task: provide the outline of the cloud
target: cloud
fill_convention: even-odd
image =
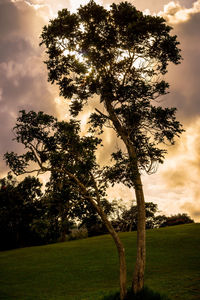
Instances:
[[[183,124],[186,131],[174,147],[170,147],[164,165],[160,166],[157,173],[151,176],[143,176],[143,182],[147,201],[154,201],[162,211],[167,214],[182,212],[187,212],[198,221],[198,208],[200,204],[199,186],[200,166],[200,148],[199,144],[200,132],[199,78],[200,62],[199,56],[200,48],[199,30],[200,26],[200,1],[182,0],[178,2],[163,0],[148,1],[144,0],[136,0],[132,3],[140,10],[148,9],[148,13],[158,13],[165,6],[161,14],[173,28],[173,33],[177,34],[184,59],[179,67],[170,65],[167,79],[170,84],[170,92],[163,100],[165,105],[178,107],[177,117]],[[58,91],[47,82],[47,74],[46,67],[43,62],[45,60],[44,49],[39,47],[39,38],[43,26],[48,23],[49,18],[56,16],[58,10],[65,7],[74,8],[86,2],[81,1],[63,0],[58,1],[52,0],[1,0],[0,5],[0,132],[1,139],[0,152],[1,157],[7,150],[22,151],[22,146],[13,142],[12,128],[16,121],[19,109],[34,110],[41,110],[62,118],[69,118],[68,106],[59,95]],[[105,147],[100,149],[98,153],[98,160],[103,164],[109,164],[109,154],[117,147],[122,145],[109,128],[103,136]],[[123,198],[127,200],[133,199],[133,192],[120,185],[109,191],[110,198]],[[91,101],[81,116],[83,122],[96,103]],[[4,176],[8,169],[1,159],[0,164],[0,173]],[[99,0],[99,2],[108,5],[114,0]],[[121,1],[114,1],[116,3]]]
[[[200,25],[200,1],[195,1],[191,8],[186,8],[177,2],[171,2],[164,7],[164,11],[160,15],[164,17],[170,25],[174,27],[173,32],[178,38],[182,52],[183,60],[179,66],[170,66],[168,76],[168,80],[170,83],[170,94],[165,97],[166,101],[166,105],[178,107],[177,117],[183,124],[186,131],[174,147],[168,149],[169,153],[164,165],[160,169],[158,173],[159,177],[159,181],[163,191],[170,191],[171,195],[169,198],[168,192],[164,197],[166,202],[168,198],[170,204],[173,201],[173,205],[164,208],[174,213],[174,208],[181,211],[190,213],[193,218],[197,220],[198,212],[198,205],[200,205],[199,183],[200,171],[200,149],[199,145],[200,133],[200,116],[199,93],[199,79],[200,61],[199,57],[200,49],[199,31]],[[170,200],[170,197],[174,197],[177,201]]]
[[[195,220],[199,220],[197,218],[198,207],[200,207],[199,176],[200,178],[200,148],[199,144],[200,136],[200,116],[196,121],[189,126],[178,143],[176,147],[173,147],[173,151],[169,151],[165,161],[156,174],[149,178],[145,178],[145,187],[148,200],[158,203],[158,207],[166,213],[170,214],[174,214],[178,212],[188,212]]]
[[[0,131],[1,139],[0,152],[1,158],[6,151],[17,150],[21,147],[12,143],[13,134],[11,130],[15,123],[18,111],[22,109],[31,110],[43,110],[48,113],[57,114],[56,107],[54,100],[55,92],[47,82],[47,75],[46,68],[43,63],[44,57],[43,50],[39,46],[39,36],[45,23],[43,19],[36,9],[24,1],[18,1],[12,2],[8,0],[4,0],[0,5],[0,118],[1,122]],[[1,159],[0,170],[1,174],[7,171],[5,164]]]
[[[152,0],[148,1],[144,0],[131,0],[128,2],[131,2],[138,10],[151,12],[151,14],[157,13],[162,10],[163,10],[164,5],[167,5],[169,2],[169,0]],[[177,2],[184,7],[191,7],[195,1],[196,0],[180,0]],[[121,2],[121,0],[101,0],[101,1],[104,6],[110,6],[113,2],[117,4]],[[81,2],[80,0],[79,2]]]
[[[196,221],[200,222],[200,201],[196,202],[198,203],[190,202],[186,202],[181,206],[182,210],[189,213]]]
[[[183,6],[178,2],[176,2],[172,1],[165,5],[164,6],[164,11],[160,12],[159,15],[165,18],[167,22],[171,23],[172,24],[176,24],[184,22],[186,22],[196,14],[198,14],[200,11],[200,1],[198,0],[197,1],[193,3],[192,8],[186,8]]]
[[[183,60],[179,66],[170,65],[167,79],[170,84],[170,94],[165,97],[167,105],[178,107],[178,115],[183,122],[187,124],[199,116],[200,111],[199,98],[199,80],[200,58],[199,60],[200,46],[199,32],[200,24],[200,0],[193,3],[192,8],[187,9],[176,2],[170,2],[165,8],[163,12],[158,14],[165,18],[169,24],[173,26],[173,33],[177,35],[177,38],[180,43],[181,54],[183,58]]]
[[[49,17],[47,16],[54,17],[57,15],[58,10],[60,10],[64,8],[70,8],[70,0],[61,0],[57,1],[53,0],[26,0],[26,2],[42,15],[45,19]],[[77,3],[79,1],[73,1],[73,3]],[[18,0],[16,1],[20,1],[22,0]]]

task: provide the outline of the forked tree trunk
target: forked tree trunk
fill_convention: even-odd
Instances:
[[[123,127],[118,119],[110,100],[105,98],[105,105],[107,110],[109,114],[109,117],[113,124],[117,133],[121,138],[126,146],[131,164],[132,174],[132,180],[135,191],[136,196],[138,217],[137,218],[137,252],[136,261],[133,278],[132,286],[134,293],[138,292],[143,288],[144,284],[144,275],[146,256],[145,226],[146,219],[145,214],[145,204],[143,191],[140,173],[138,168],[138,164],[137,155],[134,147],[132,143],[129,139],[128,134],[125,127]]]

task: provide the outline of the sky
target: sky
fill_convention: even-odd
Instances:
[[[179,213],[188,213],[195,221],[200,222],[200,105],[199,93],[200,77],[200,38],[199,34],[200,22],[200,0],[181,0],[177,1],[161,0],[137,0],[131,1],[137,8],[148,14],[157,14],[165,18],[168,24],[173,27],[173,34],[177,34],[183,58],[181,65],[175,66],[170,65],[167,77],[170,87],[170,93],[163,99],[164,105],[178,107],[177,118],[183,124],[185,131],[175,145],[168,148],[168,152],[164,164],[160,166],[155,174],[142,176],[146,201],[156,203],[161,213],[168,215]],[[87,1],[61,0],[0,0],[0,142],[0,178],[4,177],[9,170],[2,158],[6,151],[12,151],[19,152],[23,150],[22,146],[13,141],[13,134],[12,130],[20,109],[42,111],[64,120],[69,118],[68,105],[59,95],[58,89],[47,82],[47,74],[46,67],[43,62],[45,58],[44,47],[39,47],[39,38],[43,26],[48,23],[49,19],[56,17],[58,9],[67,8],[73,11],[82,4],[86,5]],[[98,153],[98,160],[104,164],[109,163],[109,151],[118,144],[112,131],[108,131],[104,136],[105,149]],[[117,185],[114,189],[110,188],[108,192],[110,200],[122,198],[128,204],[135,198],[133,190],[129,190],[122,185]],[[96,1],[107,7],[113,2],[117,3],[121,1],[107,0]],[[81,117],[84,125],[87,120],[90,108]]]

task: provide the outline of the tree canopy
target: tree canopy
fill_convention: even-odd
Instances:
[[[50,22],[43,30],[41,44],[45,44],[47,48],[48,59],[46,63],[49,71],[49,81],[59,85],[61,95],[71,100],[71,113],[75,116],[80,112],[87,101],[92,101],[91,96],[95,94],[100,95],[100,100],[107,109],[108,114],[94,112],[91,116],[91,123],[96,127],[100,127],[106,122],[111,122],[119,136],[124,140],[125,136],[133,143],[137,156],[139,167],[151,173],[155,162],[162,162],[166,151],[161,149],[157,145],[162,142],[174,143],[174,137],[182,132],[181,125],[175,118],[176,108],[163,108],[155,101],[158,97],[167,93],[168,83],[164,81],[163,76],[167,71],[168,62],[180,63],[181,56],[176,36],[170,35],[171,27],[165,24],[165,20],[159,17],[144,15],[128,2],[123,2],[117,5],[113,3],[108,11],[91,0],[87,5],[81,6],[75,14],[70,13],[66,8],[58,13],[58,17]]]

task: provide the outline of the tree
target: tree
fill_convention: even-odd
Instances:
[[[75,224],[74,219],[77,218],[77,203],[80,197],[77,193],[77,190],[74,189],[69,179],[62,175],[62,172],[56,173],[58,172],[51,172],[50,178],[46,186],[45,194],[43,200],[46,206],[47,214],[49,219],[54,222],[55,225],[58,229],[59,233],[60,241],[65,241],[66,237],[66,234],[69,234],[71,227]]]
[[[133,205],[128,209],[126,209],[126,206],[122,207],[121,211],[116,219],[112,220],[113,226],[118,228],[119,231],[132,231],[137,230],[137,205]],[[156,227],[157,223],[157,218],[154,213],[158,212],[158,209],[157,205],[152,202],[147,202],[145,203],[146,221],[146,229],[150,229]],[[117,208],[118,207],[114,208],[117,209]]]
[[[166,72],[169,62],[176,64],[180,63],[181,57],[176,36],[169,34],[172,28],[165,24],[165,19],[156,16],[144,15],[128,2],[122,2],[118,4],[112,4],[109,11],[91,0],[88,4],[79,8],[76,13],[71,13],[66,8],[58,12],[58,17],[50,21],[49,25],[43,28],[41,45],[44,44],[47,48],[48,58],[46,62],[49,73],[48,81],[55,83],[60,87],[60,95],[67,99],[71,99],[70,111],[73,116],[77,115],[88,101],[93,101],[92,95],[98,94],[102,107],[106,108],[106,113],[98,108],[90,117],[91,127],[103,132],[103,125],[112,126],[117,135],[124,143],[126,151],[119,151],[113,154],[113,158],[116,162],[110,175],[113,182],[123,182],[129,186],[134,187],[136,196],[138,214],[137,227],[137,255],[133,279],[133,291],[137,292],[142,289],[144,282],[144,276],[146,249],[145,244],[145,204],[141,176],[142,169],[149,173],[155,171],[157,163],[163,163],[166,150],[160,148],[159,143],[165,143],[174,144],[174,138],[182,133],[182,126],[175,118],[176,108],[164,108],[158,105],[157,97],[167,94],[168,83],[164,81],[163,77]]]
[[[85,205],[79,206],[79,220],[80,224],[79,227],[86,227],[86,228],[88,232],[88,236],[94,236],[102,234],[108,233],[108,231],[105,225],[102,221],[96,210],[87,202],[84,202]],[[103,199],[102,200],[102,206],[108,218],[110,219],[110,215],[113,211],[113,208],[111,203],[105,198]]]
[[[191,217],[184,213],[178,213],[180,214],[169,216],[171,217],[166,217],[165,222],[163,222],[162,227],[168,226],[172,226],[176,225],[185,224],[194,223],[194,220],[191,219]]]
[[[25,154],[19,155],[13,152],[5,154],[5,160],[16,175],[36,172],[39,174],[44,173],[49,171],[54,178],[61,187],[67,182],[70,186],[70,189],[78,200],[88,201],[91,205],[98,213],[115,243],[118,253],[120,265],[120,298],[124,299],[126,292],[126,267],[124,247],[116,232],[109,221],[106,214],[106,208],[104,199],[107,182],[102,171],[96,163],[95,151],[102,140],[92,136],[85,136],[79,137],[80,125],[78,121],[72,120],[68,122],[58,122],[57,119],[42,112],[37,113],[32,111],[28,113],[21,111],[14,129],[16,141],[23,144],[25,148]]]
[[[125,205],[119,205],[118,207],[118,204],[114,202],[113,205],[113,211],[117,211],[117,217],[115,213],[115,217],[112,220],[113,227],[118,231],[133,231],[137,230],[137,205],[132,205],[128,210]],[[158,212],[158,208],[157,205],[152,202],[146,202],[145,204],[146,224],[146,229],[158,228],[163,223],[167,220],[165,216],[158,216],[154,215]]]
[[[88,235],[91,236],[101,234],[108,232],[99,215],[94,207],[86,200],[80,197],[79,193],[73,188],[69,179],[55,172],[50,176],[50,179],[46,186],[45,194],[43,198],[43,202],[45,203],[47,209],[46,209],[49,219],[54,220],[56,226],[58,226],[60,233],[60,240],[63,241],[66,239],[66,234],[70,233],[72,227],[76,224],[79,228],[83,227],[87,229]],[[102,199],[101,204],[103,209],[107,216],[107,218],[113,209],[111,204],[106,199]]]
[[[30,245],[38,242],[38,238],[32,229],[32,226],[35,220],[41,218],[42,210],[40,200],[42,194],[41,189],[41,184],[38,179],[29,176],[25,178],[20,182],[19,182],[9,173],[6,178],[0,179],[0,218],[1,248],[4,249],[13,248],[17,247]]]

